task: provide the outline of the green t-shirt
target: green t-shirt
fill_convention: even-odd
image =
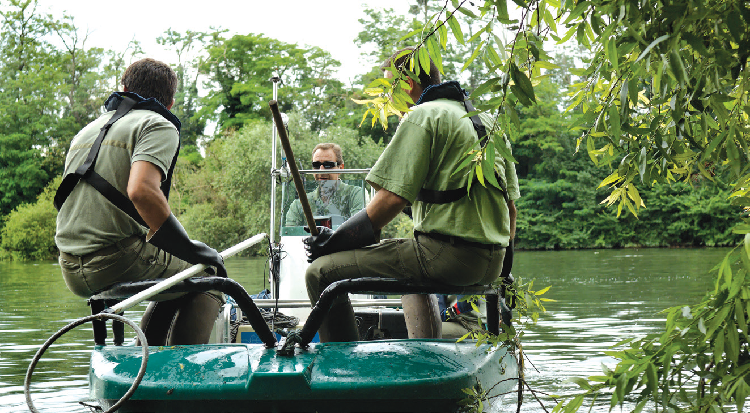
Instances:
[[[133,110],[113,124],[102,143],[95,165],[95,171],[121,192],[126,195],[131,163],[138,161],[147,161],[158,167],[162,172],[162,179],[166,179],[167,173],[179,144],[179,135],[175,126],[159,114],[149,110]],[[85,181],[81,181],[73,190],[58,213],[55,240],[60,251],[75,255],[84,255],[113,244],[129,236],[145,234],[146,230],[118,208]],[[65,166],[65,175],[72,172],[84,162],[100,129],[113,115],[115,111],[110,111],[83,128],[74,138],[67,156]]]
[[[470,119],[464,117],[466,110],[461,102],[444,99],[439,99],[415,106],[402,120],[393,138],[368,175],[366,180],[377,189],[383,188],[400,196],[413,204],[412,211],[416,231],[438,233],[457,236],[471,241],[508,246],[510,236],[510,221],[507,203],[501,191],[487,183],[486,188],[474,179],[470,194],[455,202],[444,204],[432,204],[415,201],[420,189],[447,190],[465,187],[468,181],[468,168],[453,174],[467,152],[479,139]],[[497,153],[495,163],[499,178],[506,184],[509,200],[515,200],[520,197],[517,178],[514,165]],[[488,129],[494,123],[489,116],[481,115],[482,121]],[[510,149],[510,143],[506,140],[505,145]]]
[[[327,202],[323,201],[321,197],[321,188],[319,187],[307,195],[314,216],[325,215],[340,215],[344,221],[365,207],[364,189],[360,187],[347,184],[339,180],[332,180],[330,181],[321,181],[325,184],[331,185],[331,194]],[[302,226],[307,224],[301,204],[300,200],[296,199],[291,204],[286,215],[285,226]]]

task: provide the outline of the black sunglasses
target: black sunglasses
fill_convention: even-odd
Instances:
[[[318,169],[322,166],[326,169],[331,169],[339,165],[339,163],[338,162],[330,161],[326,161],[322,162],[314,161],[313,163],[312,161],[312,166],[314,169]]]

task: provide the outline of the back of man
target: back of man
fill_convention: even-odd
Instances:
[[[182,227],[172,214],[167,201],[168,184],[179,149],[179,120],[169,112],[177,85],[177,76],[167,64],[150,59],[142,59],[129,66],[122,77],[123,92],[114,92],[105,104],[107,112],[79,132],[73,140],[66,159],[65,178],[55,198],[56,205],[59,209],[55,239],[60,253],[59,261],[64,279],[70,291],[82,297],[89,297],[117,283],[169,277],[198,263],[212,265],[225,276],[223,261],[216,251],[202,243],[190,240]],[[159,297],[165,301],[150,304],[143,317],[142,326],[150,345],[206,343],[222,301],[220,297],[207,293],[193,293],[180,296]],[[92,165],[85,174],[77,169],[83,165]],[[141,226],[136,219],[149,227]]]
[[[179,137],[175,126],[160,115],[151,111],[135,109],[112,125],[102,144],[95,166],[95,171],[122,193],[127,193],[130,165],[137,160],[147,161],[157,166],[166,178],[171,163],[179,144]],[[57,231],[55,240],[60,251],[75,255],[85,255],[134,235],[145,237],[146,229],[132,219],[108,200],[91,185],[78,184],[61,207],[57,219]],[[71,173],[84,162],[101,128],[112,116],[115,111],[108,111],[80,131],[73,140],[66,159],[65,174]]]
[[[380,188],[386,188],[412,203],[412,210],[416,232],[452,235],[470,241],[486,244],[508,245],[510,234],[510,223],[508,205],[501,191],[482,187],[476,180],[470,194],[454,202],[438,204],[420,201],[417,196],[422,189],[442,191],[465,187],[468,181],[467,174],[470,168],[456,172],[456,168],[469,150],[476,146],[477,135],[470,122],[464,117],[466,110],[462,103],[453,100],[439,99],[418,104],[404,117],[394,137],[367,177],[368,181]],[[514,174],[507,175],[508,166],[502,157],[496,155],[496,166],[501,182],[506,182],[511,199],[517,198],[518,186]],[[486,126],[493,125],[490,117],[482,117]]]

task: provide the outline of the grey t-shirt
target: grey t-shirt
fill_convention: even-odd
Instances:
[[[126,196],[129,176],[132,163],[138,161],[148,161],[162,170],[162,179],[166,179],[167,173],[179,143],[179,135],[175,126],[159,114],[148,110],[133,110],[112,125],[102,144],[95,165],[95,171]],[[84,255],[113,244],[129,236],[146,234],[146,230],[109,201],[88,183],[81,181],[74,189],[58,213],[55,240],[60,251],[75,255]],[[65,175],[72,172],[84,162],[100,129],[113,115],[115,111],[110,111],[83,128],[73,140],[65,162]]]

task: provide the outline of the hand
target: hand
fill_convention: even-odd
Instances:
[[[208,266],[205,270],[205,272],[211,275],[215,275],[220,277],[227,278],[228,277],[223,258],[216,250],[199,241],[192,240],[193,248],[193,253],[197,262]]]
[[[326,252],[326,246],[331,237],[334,233],[334,231],[328,227],[318,226],[318,235],[313,235],[304,239],[303,241],[308,258],[308,262],[312,263],[316,259],[322,256],[330,254],[332,252]],[[306,232],[310,232],[308,227],[305,227]]]

